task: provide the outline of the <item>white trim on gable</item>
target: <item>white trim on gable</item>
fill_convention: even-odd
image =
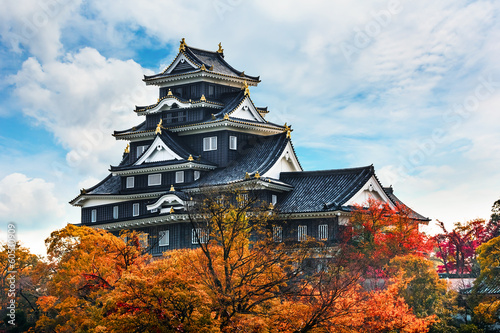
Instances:
[[[153,142],[142,156],[133,165],[140,165],[146,162],[168,161],[171,160],[185,160],[174,152],[163,142],[159,136],[157,136]]]
[[[160,214],[170,212],[171,207],[174,207],[174,210],[178,210],[182,208],[184,208],[186,203],[182,200],[176,195],[171,193],[164,195],[158,199],[155,203],[146,206],[146,207],[148,211],[154,209],[160,209]]]
[[[267,177],[276,179],[280,179],[279,178],[281,172],[286,172],[303,171],[299,163],[292,146],[290,140],[286,146],[281,155],[277,160],[275,164],[266,172],[260,176]]]
[[[165,72],[166,74],[170,74],[177,66],[180,62],[186,63],[184,62],[186,62],[194,68],[192,69],[196,69],[199,68],[199,67],[189,60],[183,53],[179,53],[176,60],[169,66]]]
[[[394,208],[394,205],[390,199],[384,191],[381,185],[378,181],[375,176],[371,176],[371,177],[356,194],[351,197],[343,206],[347,206],[360,205],[365,204],[369,199],[373,199],[388,203],[392,207]]]
[[[237,109],[233,111],[230,115],[231,117],[254,121],[266,123],[266,122],[262,116],[255,107],[248,97],[246,97],[243,102],[239,105]]]

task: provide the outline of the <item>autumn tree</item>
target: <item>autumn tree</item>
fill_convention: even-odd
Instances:
[[[432,247],[424,233],[420,232],[418,227],[419,221],[413,218],[408,208],[400,205],[393,207],[388,203],[381,202],[370,198],[365,204],[355,206],[349,221],[349,226],[351,230],[350,240],[346,245],[352,245],[345,248],[348,251],[361,254],[370,261],[368,274],[379,277],[384,276],[383,267],[388,263],[390,259],[396,256],[410,254],[422,255],[428,252]]]

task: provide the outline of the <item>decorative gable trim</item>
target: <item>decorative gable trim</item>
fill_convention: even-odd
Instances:
[[[286,146],[280,156],[276,161],[274,165],[266,172],[262,176],[276,179],[280,179],[280,173],[283,172],[304,171],[303,170],[299,162],[292,145],[290,141],[288,141]]]
[[[256,108],[248,96],[240,104],[236,109],[229,113],[231,117],[241,119],[266,123],[265,119],[264,119],[260,113]]]
[[[160,209],[160,214],[161,214],[169,212],[172,206],[174,210],[179,210],[184,208],[186,203],[175,194],[171,193],[167,193],[169,194],[164,195],[161,197],[154,203],[146,206],[147,210]]]
[[[348,200],[343,206],[348,206],[361,205],[366,203],[370,199],[375,199],[389,204],[393,209],[395,206],[392,201],[385,192],[376,177],[373,174],[368,181],[363,185],[361,189]]]
[[[184,70],[184,67],[188,67],[185,65],[188,65],[194,69],[198,69],[199,67],[187,57],[186,56],[183,52],[180,52],[177,56],[177,57],[174,61],[164,72],[165,74],[169,74],[173,71],[178,67],[181,66]]]
[[[185,160],[177,154],[166,145],[161,138],[157,135],[154,141],[138,160],[133,165],[141,165],[146,162],[170,161],[173,160]]]

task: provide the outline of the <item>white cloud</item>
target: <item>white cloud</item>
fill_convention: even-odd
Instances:
[[[30,58],[24,62],[21,70],[11,79],[15,86],[15,91],[23,106],[22,110],[24,114],[35,120],[55,135],[56,139],[68,150],[67,159],[68,165],[77,169],[84,174],[104,175],[110,164],[118,164],[125,144],[121,142],[117,143],[111,135],[114,130],[122,130],[136,125],[144,120],[135,116],[133,111],[134,105],[153,104],[157,95],[156,89],[147,88],[141,80],[144,73],[150,73],[132,60],[124,61],[113,59],[107,59],[91,48],[84,48],[73,54],[67,54],[63,61],[58,61],[42,64],[34,58]]]

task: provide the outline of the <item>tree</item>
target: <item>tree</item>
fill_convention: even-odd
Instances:
[[[350,219],[349,224],[352,231],[350,244],[353,246],[345,248],[350,252],[361,253],[366,258],[370,260],[369,273],[375,277],[380,277],[384,276],[383,267],[388,263],[390,259],[396,256],[410,254],[422,255],[428,252],[432,246],[424,233],[419,232],[418,221],[412,218],[409,209],[403,206],[399,205],[393,208],[387,203],[381,202],[370,198],[365,204],[355,206]]]
[[[459,222],[455,223],[453,230],[448,231],[443,222],[438,221],[438,226],[442,229],[443,233],[439,234],[434,237],[438,250],[436,254],[443,262],[442,266],[438,267],[438,272],[444,272],[448,274],[456,274],[460,275],[469,274],[477,275],[478,271],[476,263],[476,251],[477,247],[489,238],[489,235],[485,220],[481,219],[474,219],[463,224]]]

